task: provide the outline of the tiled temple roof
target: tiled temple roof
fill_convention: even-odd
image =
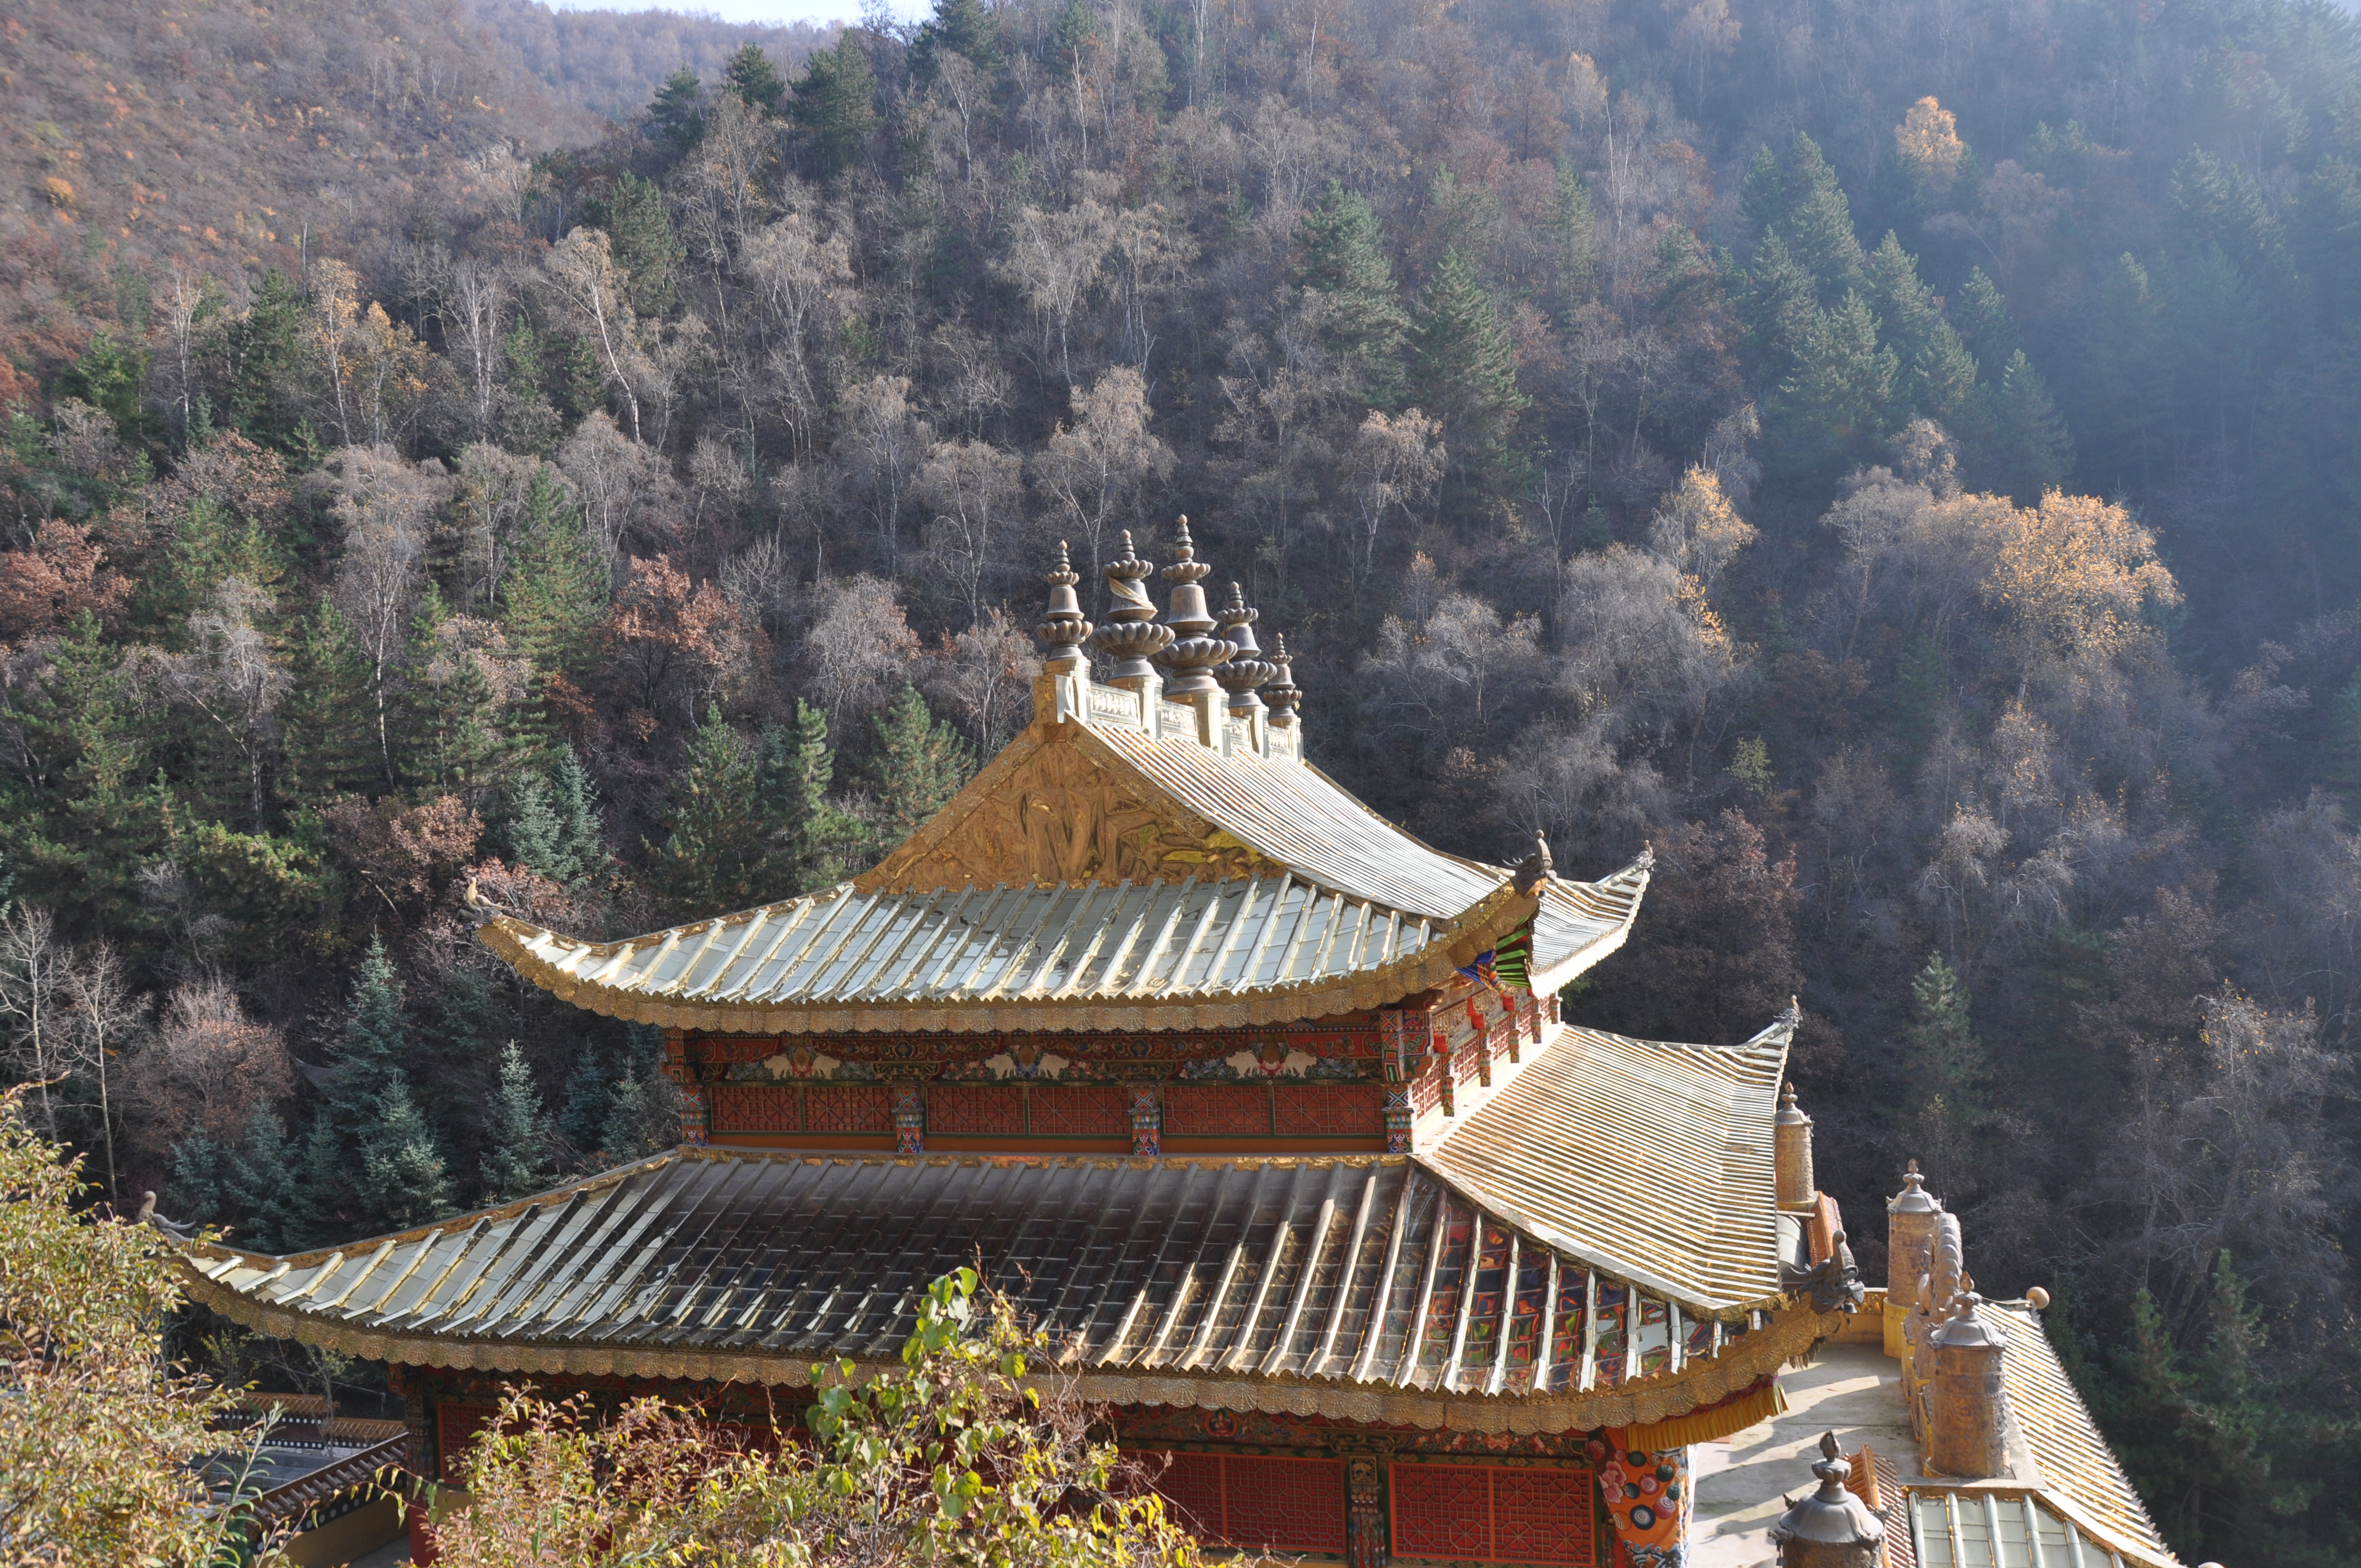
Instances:
[[[1780,1296],[1771,1191],[1749,1174],[1720,1190],[1760,1214],[1719,1217],[1695,1261],[1675,1224],[1644,1225],[1668,1196],[1663,1157],[1599,1164],[1589,1193],[1513,1183],[1447,1144],[1433,1168],[1403,1156],[1171,1157],[843,1157],[733,1149],[680,1150],[526,1201],[353,1246],[283,1259],[202,1247],[191,1255],[197,1299],[269,1333],[324,1343],[372,1359],[518,1370],[798,1381],[816,1356],[882,1362],[899,1347],[928,1280],[981,1257],[987,1277],[1070,1342],[1067,1364],[1091,1396],[1118,1402],[1323,1412],[1345,1419],[1533,1431],[1659,1421],[1747,1389],[1826,1330],[1827,1321]],[[1684,1050],[1567,1029],[1495,1099],[1550,1097],[1619,1053],[1642,1064]],[[1721,1142],[1771,1147],[1769,1096],[1726,1094],[1693,1113],[1719,1118]],[[1580,1326],[1637,1317],[1640,1333],[1620,1364],[1546,1304],[1554,1288]],[[1756,1232],[1762,1256],[1748,1269],[1722,1260]],[[1708,1292],[1653,1283],[1669,1270],[1708,1282]],[[1778,1050],[1759,1041],[1734,1052],[1751,1064]],[[1616,1376],[1635,1351],[1647,1375]]]
[[[1456,919],[1444,920],[1372,903],[1282,872],[1221,881],[886,891],[851,883],[749,911],[610,943],[584,943],[508,916],[491,916],[478,930],[483,945],[559,997],[595,1011],[646,1023],[748,1033],[906,1029],[1196,1029],[1307,1018],[1374,1006],[1443,982],[1530,917],[1535,919],[1535,962],[1578,969],[1620,947],[1645,888],[1645,871],[1634,869],[1598,885],[1546,884],[1539,906],[1551,911],[1544,931],[1534,898],[1501,883]]]
[[[1723,1047],[1643,1041],[1587,1029],[1566,1028],[1506,1086],[1424,1157],[1446,1180],[1575,1256],[1616,1266],[1647,1287],[1708,1310],[1763,1300],[1780,1290],[1771,1127],[1793,1022],[1784,1018],[1743,1045]]]

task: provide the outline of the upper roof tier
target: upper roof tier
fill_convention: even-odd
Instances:
[[[1101,685],[1073,668],[1037,683],[1037,718],[910,839],[859,879],[827,890],[624,940],[589,943],[488,910],[478,938],[536,983],[577,1005],[633,1021],[719,1033],[813,1033],[851,1030],[1186,1030],[1292,1021],[1378,1007],[1438,985],[1530,927],[1533,988],[1550,992],[1621,945],[1649,879],[1646,858],[1598,883],[1570,883],[1444,854],[1388,822],[1297,756],[1294,725],[1218,712],[1218,694],[1190,706],[1163,700],[1152,675],[1129,687]]]

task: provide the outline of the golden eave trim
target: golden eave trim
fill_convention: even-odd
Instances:
[[[1554,1432],[1653,1423],[1719,1402],[1771,1375],[1842,1326],[1843,1318],[1798,1305],[1712,1361],[1694,1363],[1686,1374],[1615,1390],[1543,1395],[1453,1395],[1290,1376],[1229,1376],[1085,1369],[1071,1379],[1078,1396],[1097,1402],[1317,1416],[1359,1423],[1511,1433]],[[186,1268],[190,1298],[255,1332],[381,1362],[465,1370],[741,1383],[792,1387],[810,1386],[814,1357],[807,1354],[699,1350],[666,1345],[533,1343],[382,1332],[266,1306],[210,1280],[192,1266]],[[857,1376],[898,1368],[899,1362],[856,1363]]]
[[[1196,1031],[1301,1020],[1383,1006],[1413,992],[1447,983],[1455,973],[1533,914],[1539,899],[1503,883],[1416,953],[1357,974],[1261,988],[1243,993],[1164,1001],[1014,1000],[966,1003],[731,1003],[658,997],[569,975],[531,949],[539,938],[571,939],[511,916],[498,914],[477,927],[476,940],[529,981],[557,998],[603,1015],[660,1026],[758,1035],[926,1031]]]

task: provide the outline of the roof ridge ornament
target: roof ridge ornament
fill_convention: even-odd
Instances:
[[[1529,894],[1541,885],[1554,880],[1554,861],[1543,830],[1537,828],[1533,834],[1534,850],[1515,867],[1513,883],[1519,893]]]
[[[1106,619],[1090,638],[1090,646],[1115,661],[1108,678],[1115,682],[1149,678],[1156,674],[1151,659],[1173,640],[1172,629],[1156,622],[1157,609],[1140,584],[1155,571],[1154,564],[1136,555],[1131,532],[1123,532],[1124,554],[1104,569],[1112,607]]]
[[[1276,668],[1275,676],[1262,686],[1259,695],[1275,718],[1291,718],[1299,709],[1302,694],[1291,678],[1292,657],[1288,651],[1283,632],[1275,634],[1275,647],[1268,659]]]
[[[1159,575],[1174,585],[1164,623],[1172,638],[1152,662],[1167,673],[1166,696],[1184,699],[1222,689],[1210,672],[1231,656],[1232,645],[1225,638],[1210,635],[1219,623],[1207,609],[1201,580],[1212,568],[1196,559],[1185,513],[1178,519],[1175,546],[1177,559]]]
[[[1035,636],[1050,649],[1046,663],[1050,674],[1060,674],[1085,668],[1088,661],[1081,646],[1093,636],[1093,627],[1082,612],[1075,587],[1081,577],[1071,568],[1068,543],[1060,539],[1057,545],[1055,565],[1044,578],[1051,587],[1049,609],[1042,623],[1035,629]]]
[[[1260,612],[1247,605],[1240,584],[1233,581],[1230,603],[1218,613],[1223,634],[1231,646],[1229,656],[1213,671],[1214,680],[1229,694],[1228,712],[1244,718],[1266,707],[1257,690],[1279,673],[1277,664],[1263,658],[1252,628]]]

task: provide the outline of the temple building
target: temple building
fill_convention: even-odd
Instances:
[[[410,1411],[410,1467],[449,1475],[508,1384],[695,1400],[723,1422],[802,1398],[816,1359],[893,1366],[928,1282],[970,1262],[1059,1337],[1062,1375],[1106,1408],[1124,1448],[1168,1457],[1159,1485],[1209,1546],[1355,1564],[1686,1564],[1697,1516],[1691,1448],[1755,1428],[1782,1410],[1781,1372],[1885,1309],[1858,1282],[1835,1203],[1813,1186],[1809,1120],[1782,1088],[1794,1009],[1744,1041],[1703,1045],[1627,1039],[1561,1017],[1565,988],[1620,948],[1642,911],[1651,861],[1565,881],[1540,842],[1515,866],[1438,852],[1368,810],[1305,760],[1304,715],[1282,641],[1266,656],[1242,594],[1210,608],[1183,519],[1160,617],[1130,543],[1105,573],[1112,612],[1093,630],[1060,548],[1033,722],[923,828],[873,869],[840,886],[621,941],[588,942],[479,905],[478,939],[529,981],[582,1009],[660,1027],[685,1108],[678,1147],[531,1199],[343,1248],[287,1257],[192,1248],[195,1299],[252,1327],[388,1363]],[[2063,1512],[2103,1552],[2036,1563],[2168,1563],[2103,1531],[2137,1513]],[[1913,1343],[1952,1343],[1958,1280],[1938,1271]],[[1945,1431],[1942,1373],[1926,1370],[1933,1428]]]

